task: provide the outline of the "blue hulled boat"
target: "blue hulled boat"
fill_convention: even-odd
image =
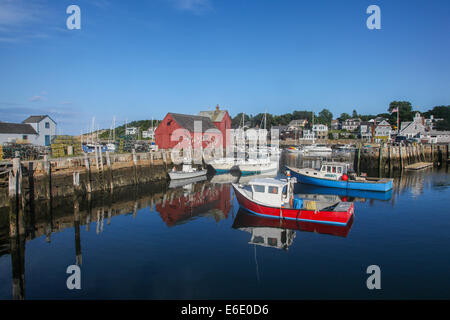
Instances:
[[[322,163],[321,170],[306,168],[301,169],[286,167],[291,173],[293,177],[297,177],[297,183],[301,183],[325,187],[369,191],[386,192],[392,189],[393,185],[393,179],[386,178],[359,177],[354,174],[348,174],[348,163],[330,162]]]

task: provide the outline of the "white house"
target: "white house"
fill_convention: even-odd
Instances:
[[[377,124],[374,131],[375,139],[376,142],[385,141],[389,141],[391,137],[392,131],[391,125],[385,120],[384,120]]]
[[[402,122],[400,126],[400,136],[404,136],[408,138],[420,137],[421,134],[425,133],[425,127],[423,123],[421,115],[417,112],[414,117],[413,121],[407,122]]]
[[[136,127],[127,127],[125,133],[127,135],[136,135],[137,133],[138,128]]]
[[[35,130],[31,125],[27,124],[12,123],[0,122],[0,144],[3,144],[9,142],[35,143],[38,137],[38,133]]]
[[[155,138],[155,134],[153,129],[149,128],[149,129],[142,132],[142,136],[143,138],[147,138],[154,139]]]
[[[358,129],[360,125],[361,121],[361,119],[357,118],[351,118],[353,119],[348,119],[342,122],[341,127],[342,129],[350,131],[354,131]]]
[[[302,140],[313,140],[314,138],[314,133],[310,130],[303,130],[303,135]]]
[[[372,137],[372,132],[373,122],[361,122],[360,126],[360,130],[359,132],[361,139],[365,140],[370,141]]]
[[[312,129],[316,138],[319,139],[327,139],[328,137],[328,126],[323,124],[315,124]]]
[[[49,146],[52,140],[56,134],[56,126],[57,126],[56,122],[47,115],[38,115],[34,116],[30,116],[21,123],[30,125],[37,133],[38,137],[31,143],[42,146]]]
[[[421,140],[425,140],[430,143],[450,143],[450,131],[434,131],[434,130],[429,132],[423,133],[420,136]]]

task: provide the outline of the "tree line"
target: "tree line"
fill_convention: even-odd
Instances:
[[[259,127],[264,126],[264,117],[266,114],[266,128],[269,129],[273,126],[286,126],[293,120],[297,120],[304,119],[308,120],[307,129],[311,128],[313,112],[304,110],[296,110],[291,113],[287,113],[279,115],[275,115],[268,113],[260,113],[255,115],[239,113],[232,119],[232,128],[237,128],[242,125],[243,114],[245,126],[254,127]],[[344,112],[336,119],[343,121],[353,118],[359,118],[363,121],[368,121],[377,117],[381,117],[387,119],[389,123],[395,127],[397,126],[397,113],[392,113],[393,110],[397,109],[399,113],[398,116],[400,124],[405,121],[412,121],[415,113],[419,111],[413,110],[412,104],[408,101],[393,101],[389,105],[386,113],[363,115],[358,113],[356,109],[350,114]],[[425,112],[420,112],[424,117],[428,118],[432,115],[437,119],[444,119],[436,123],[436,130],[450,130],[450,105],[445,106],[436,106]],[[330,110],[323,108],[318,114],[314,113],[314,124],[325,124],[330,126],[333,119],[333,115]]]

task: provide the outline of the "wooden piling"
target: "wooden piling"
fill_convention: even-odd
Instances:
[[[91,170],[89,158],[88,157],[86,152],[84,155],[85,168],[86,166],[87,174],[86,189],[87,193],[91,193],[92,190],[91,185]]]
[[[106,151],[106,156],[107,166],[108,174],[109,186],[110,192],[112,192],[114,187],[113,178],[111,162],[110,155],[109,151]]]
[[[381,144],[379,148],[378,165],[379,177],[381,177],[382,167],[382,154],[383,148]]]
[[[400,157],[400,169],[402,170],[404,167],[404,163],[402,151],[402,146],[400,143],[399,147]]]

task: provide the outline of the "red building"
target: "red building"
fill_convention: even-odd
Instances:
[[[217,105],[215,111],[201,111],[198,116],[203,116],[208,117],[212,120],[213,124],[221,131],[223,139],[223,147],[225,150],[226,146],[226,130],[231,128],[231,118],[226,110],[220,110],[219,105]]]
[[[217,128],[209,117],[189,115],[173,113],[168,113],[155,130],[155,142],[160,149],[170,149],[176,146],[183,138],[175,132],[178,129],[186,129],[190,136],[191,144],[194,140],[195,134],[199,135],[200,133],[203,141],[202,145],[204,149],[210,140],[219,136],[221,132]],[[201,130],[195,126],[197,121],[197,125],[201,124]]]

